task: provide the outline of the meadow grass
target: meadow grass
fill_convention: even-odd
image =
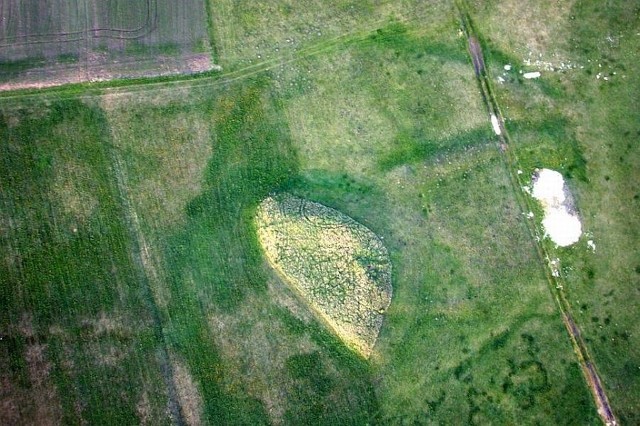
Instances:
[[[320,349],[341,347],[336,337],[305,315],[300,318],[283,315],[283,307],[265,295],[273,292],[276,300],[284,298],[304,312],[306,307],[284,289],[274,284],[276,280],[263,259],[255,228],[255,208],[269,193],[287,187],[297,174],[297,160],[279,104],[267,75],[218,90],[194,90],[175,100],[172,95],[159,100],[153,95],[138,102],[126,96],[103,103],[109,112],[111,127],[130,190],[128,195],[136,212],[152,264],[146,271],[155,278],[152,287],[166,318],[165,333],[170,350],[183,359],[203,398],[203,421],[243,424],[300,419],[344,423],[348,419],[369,418],[373,397],[363,362],[347,348],[320,353]],[[331,391],[317,390],[298,377],[294,366],[287,367],[287,358],[315,352],[326,367],[320,374],[332,383]],[[202,130],[177,139],[172,129],[185,116],[191,117],[190,128]],[[193,168],[187,179],[190,185],[180,180],[186,166]],[[176,157],[175,152],[187,152],[186,157]],[[334,410],[344,404],[350,404],[339,411]],[[156,105],[150,109],[147,103],[152,101]],[[156,149],[169,150],[164,155]]]
[[[430,27],[442,19],[449,21],[455,20],[451,3],[444,1],[437,1],[426,3],[406,1],[400,2],[387,0],[381,1],[365,1],[339,0],[323,1],[315,0],[303,3],[286,0],[279,0],[266,3],[251,3],[208,0],[208,6],[215,49],[218,55],[219,63],[226,69],[235,69],[266,62],[273,62],[302,54],[310,48],[325,47],[337,44],[347,43],[354,39],[358,39],[383,26],[390,21],[410,21],[418,24],[413,28]]]
[[[77,101],[60,101],[47,105],[37,102],[2,109],[1,131],[2,147],[2,243],[3,249],[0,329],[4,339],[16,346],[3,359],[3,375],[9,375],[9,394],[20,395],[20,388],[38,389],[38,383],[45,383],[51,392],[38,403],[59,408],[61,418],[66,422],[77,422],[81,417],[95,424],[108,419],[127,423],[136,418],[135,408],[143,388],[150,392],[152,402],[157,404],[163,382],[154,356],[158,345],[145,292],[141,289],[137,270],[130,257],[132,242],[126,228],[110,162],[108,133],[104,116],[100,110]],[[23,420],[44,421],[37,405],[24,413]],[[37,349],[41,353],[36,360],[16,361]]]
[[[526,81],[517,78],[494,86],[524,174],[529,176],[537,166],[557,169],[566,177],[583,225],[584,236],[576,246],[559,250],[545,241],[549,251],[560,259],[563,278],[566,282],[564,292],[604,382],[614,412],[623,423],[638,423],[640,407],[634,397],[640,390],[638,326],[634,309],[640,278],[637,258],[638,244],[638,193],[633,183],[638,175],[637,114],[638,79],[640,75],[637,64],[638,41],[634,31],[634,3],[606,4],[583,2],[547,8],[534,9],[516,2],[504,2],[492,6],[477,5],[478,27],[487,40],[488,65],[494,76],[502,74],[505,61],[500,52],[513,52],[516,68],[532,70],[536,67],[524,64],[531,51],[534,60],[553,65],[557,71],[543,70],[540,80]],[[495,13],[507,11],[503,19],[496,20]],[[593,252],[586,244],[591,239],[597,248]],[[562,63],[572,63],[571,67],[562,69]],[[521,29],[514,34],[513,27]]]
[[[351,13],[347,3],[310,7],[302,14],[291,4],[233,6],[220,2],[211,28],[224,65],[239,68],[254,60],[249,52],[307,32],[317,16],[330,16],[317,42],[304,38],[287,53],[273,56],[269,70],[227,82],[222,79],[199,86],[171,84],[152,90],[92,97],[87,101],[45,99],[5,104],[2,109],[2,200],[0,240],[5,253],[1,282],[2,374],[12,386],[12,398],[25,403],[24,419],[37,419],[36,394],[28,395],[29,388],[55,387],[59,400],[38,396],[54,411],[59,406],[66,422],[167,422],[166,400],[180,399],[183,418],[213,424],[405,424],[412,423],[595,424],[599,421],[525,223],[485,111],[453,10],[447,4],[407,8],[384,1]],[[269,194],[283,190],[336,209],[362,223],[383,239],[393,266],[393,298],[370,362],[358,357],[310,313],[309,308],[269,267],[258,242],[254,219],[257,206]],[[496,89],[507,118],[525,173],[548,161],[568,174],[581,211],[597,202],[584,188],[593,184],[592,173],[608,174],[601,187],[632,191],[620,177],[635,170],[631,161],[617,174],[594,166],[594,157],[602,154],[595,142],[585,147],[585,132],[614,117],[624,124],[626,108],[603,110],[601,119],[576,130],[566,104],[553,97],[561,88],[515,79],[512,91],[533,94],[524,105],[507,90]],[[584,309],[590,325],[581,322],[597,361],[612,358],[610,367],[599,365],[606,383],[618,385],[623,358],[589,335],[604,324],[628,346],[635,335],[613,324],[630,319],[594,301]],[[593,283],[603,281],[609,264],[623,270],[633,252],[633,236],[627,236],[614,261],[600,253],[616,240],[600,235],[596,254],[580,249],[561,254],[574,264],[566,281],[579,280],[581,262],[590,262]],[[621,418],[634,419],[634,402],[617,395]],[[261,7],[274,9],[281,22],[272,34]],[[619,228],[606,228],[594,215],[587,219],[620,237],[627,225],[611,212]],[[48,373],[33,355],[43,343],[52,366]],[[631,287],[605,294],[631,301]],[[510,46],[500,46],[500,61],[512,57]],[[634,97],[620,88],[616,94],[629,105]],[[594,297],[585,289],[569,299]],[[34,387],[34,370],[46,377]],[[564,89],[578,97],[581,85]]]
[[[454,415],[469,422],[551,421],[561,423],[578,418],[587,423],[598,421],[546,283],[531,239],[508,183],[508,175],[492,137],[481,100],[476,94],[471,64],[460,59],[465,47],[450,22],[426,32],[415,32],[412,26],[394,23],[349,46],[298,62],[275,79],[285,100],[285,110],[300,159],[300,176],[291,191],[345,212],[384,237],[394,263],[394,298],[380,336],[378,351],[372,358],[373,372],[380,409],[377,419],[383,422],[448,422]]]

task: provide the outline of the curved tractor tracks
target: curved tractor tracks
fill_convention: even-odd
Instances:
[[[514,194],[520,207],[523,212],[532,211],[532,199],[526,196],[521,189],[526,184],[517,173],[518,167],[518,160],[505,127],[504,120],[495,97],[491,89],[490,78],[485,67],[481,45],[470,17],[464,5],[457,1],[456,6],[460,15],[461,26],[468,41],[468,48],[475,74],[483,100],[495,127],[495,120],[497,119],[496,133],[507,169]],[[563,290],[563,279],[561,275],[553,273],[550,267],[544,267],[549,288],[556,302],[583,373],[590,389],[597,407],[598,413],[605,424],[611,426],[619,424],[613,413],[594,362],[589,353],[580,331],[573,318],[570,307]],[[532,222],[526,221],[528,230],[532,238],[536,241],[535,245],[538,256],[542,264],[548,264],[549,254],[546,248],[541,244],[542,236]]]
[[[126,40],[138,39],[148,34],[157,27],[158,14],[157,9],[157,0],[145,0],[144,16],[138,26],[131,28],[114,28],[95,25],[95,12],[96,5],[86,1],[82,7],[76,2],[76,10],[78,14],[84,13],[85,17],[83,26],[62,32],[18,34],[0,37],[0,48],[23,45],[85,41],[92,38],[108,38]],[[4,6],[5,18],[8,23],[4,26],[11,24],[12,8],[19,7],[10,1]]]

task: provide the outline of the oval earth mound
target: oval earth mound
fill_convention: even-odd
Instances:
[[[266,198],[258,208],[256,217],[258,236],[269,263],[308,304],[317,315],[328,324],[345,343],[366,358],[370,356],[383,321],[383,314],[390,304],[392,295],[391,276],[391,265],[388,253],[381,241],[372,231],[342,213],[323,205],[286,194]]]

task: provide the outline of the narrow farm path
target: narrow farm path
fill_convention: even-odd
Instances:
[[[163,314],[158,306],[152,285],[152,281],[157,278],[157,271],[150,264],[147,244],[140,226],[138,217],[129,199],[127,177],[122,164],[122,160],[115,147],[110,147],[109,152],[112,162],[113,173],[116,181],[116,186],[120,199],[126,226],[131,238],[131,256],[136,268],[136,275],[147,302],[148,308],[151,314],[153,323],[153,329],[156,340],[159,344],[157,351],[162,376],[167,392],[167,405],[173,425],[182,426],[186,424],[183,411],[179,401],[178,389],[175,380],[175,373],[163,330]]]
[[[491,88],[489,75],[485,67],[482,49],[468,12],[462,2],[457,2],[462,28],[468,41],[468,46],[480,92],[489,114],[489,118],[499,142],[514,194],[523,213],[533,210],[533,200],[524,193],[522,187],[528,184],[517,172],[519,163],[504,124],[504,119]],[[551,292],[556,301],[582,371],[594,398],[599,415],[606,425],[614,426],[618,423],[613,413],[595,365],[589,353],[580,331],[573,318],[570,307],[563,290],[564,281],[561,274],[552,272],[549,261],[550,257],[548,252],[542,243],[543,235],[539,235],[539,231],[531,221],[526,221],[527,227],[531,236],[535,242],[535,246]]]
[[[235,81],[239,81],[278,67],[296,62],[338,49],[343,49],[352,44],[365,41],[372,33],[376,29],[388,23],[388,18],[370,22],[366,28],[359,28],[304,46],[296,51],[260,61],[247,66],[228,71],[221,69],[195,74],[167,76],[161,78],[155,77],[132,79],[115,79],[103,82],[72,84],[67,84],[39,89],[0,90],[0,100],[24,99],[33,98],[58,98],[67,96],[78,99],[90,99],[103,96],[105,94],[115,94],[152,91],[157,92],[169,92],[178,91],[188,88],[200,88],[225,86]],[[421,17],[417,16],[398,20],[403,23],[416,22]]]

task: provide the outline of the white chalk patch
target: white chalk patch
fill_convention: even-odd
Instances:
[[[504,64],[504,70],[509,71],[510,71],[512,67],[511,66],[510,64],[506,64],[505,66]]]
[[[576,216],[569,213],[563,206],[562,208],[552,209],[548,212],[545,212],[545,216],[542,223],[548,236],[558,245],[564,247],[572,245],[578,241],[582,232],[580,220]]]
[[[523,171],[521,170],[517,170],[517,174],[519,175],[523,174]]]
[[[541,73],[536,71],[537,72],[528,72],[523,74],[523,77],[526,79],[532,79],[539,78],[541,75]]]
[[[587,243],[588,248],[595,252],[596,248],[595,243],[594,244],[593,240],[588,240]]]
[[[531,194],[535,198],[541,203],[545,214],[542,223],[545,229],[546,236],[559,246],[570,246],[578,241],[582,233],[581,222],[577,216],[569,212],[565,203],[566,200],[564,179],[560,173],[556,171],[548,169],[541,169],[534,179],[533,190]]]
[[[497,80],[498,82],[502,84],[503,83],[505,82],[505,79],[499,76],[498,75]]]
[[[497,117],[493,114],[491,114],[490,119],[491,119],[491,123],[493,127],[493,129],[496,134],[497,135],[501,135],[501,130],[499,122]]]
[[[548,169],[543,169],[538,172],[537,177],[534,182],[532,196],[540,201],[545,209],[548,208],[556,208],[561,206],[565,200],[564,185],[564,180],[561,174],[556,171]]]

